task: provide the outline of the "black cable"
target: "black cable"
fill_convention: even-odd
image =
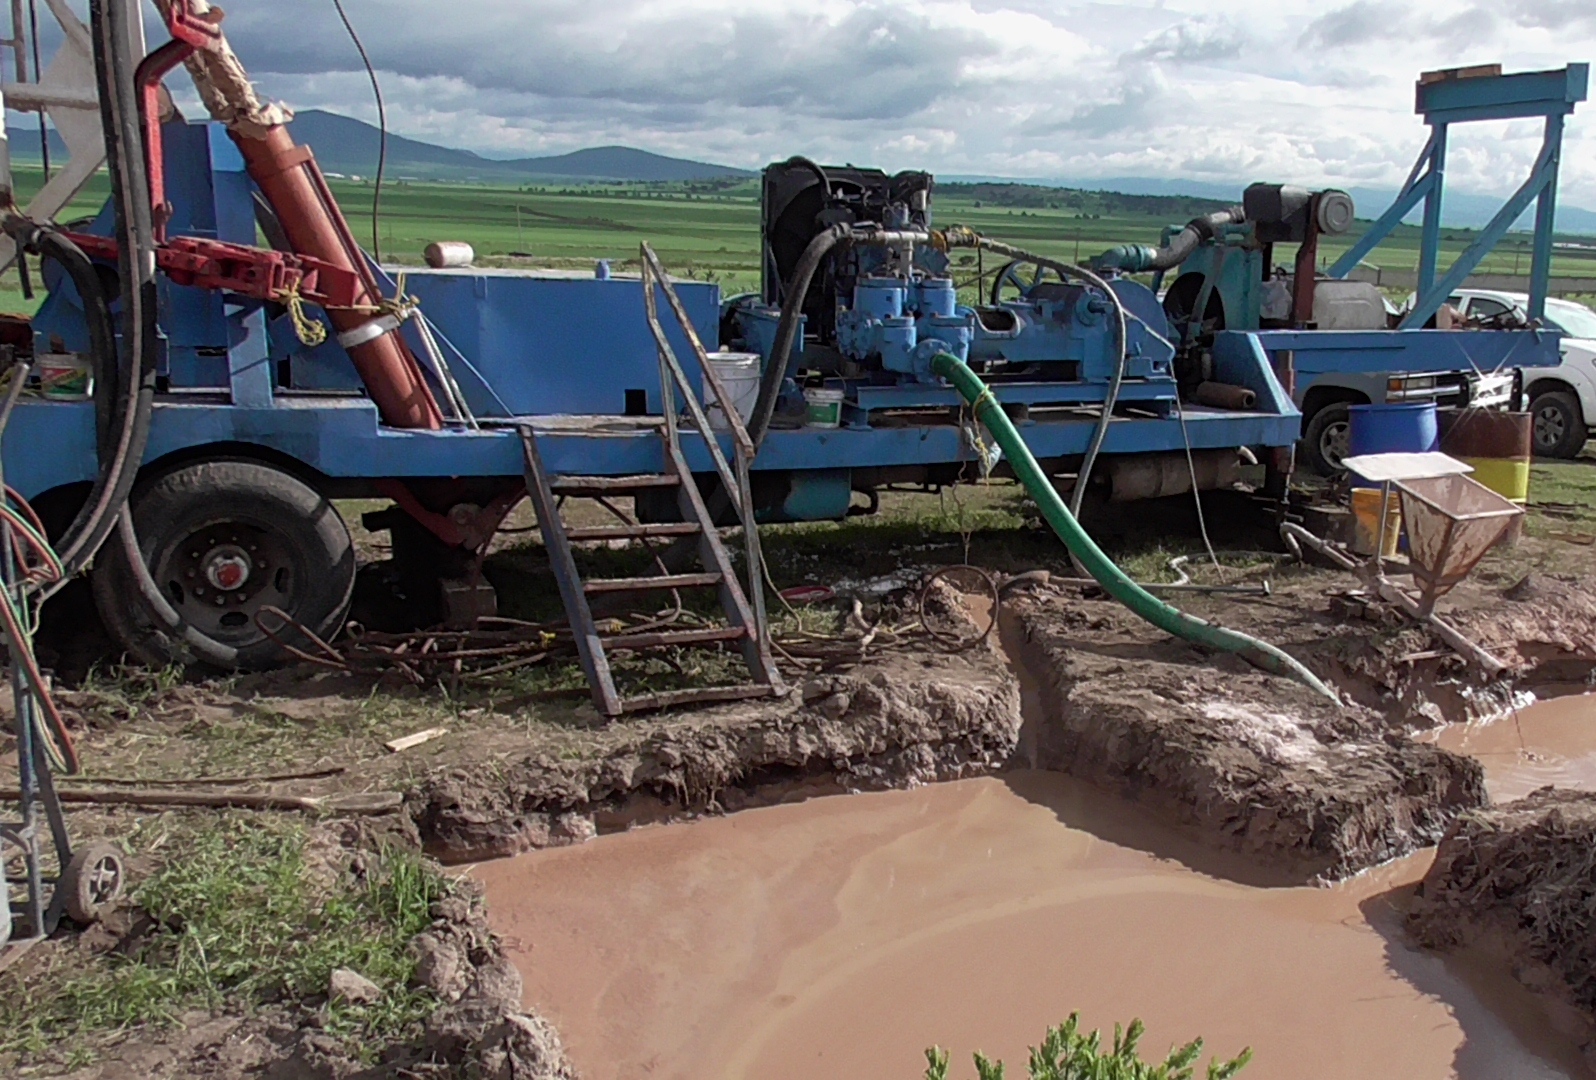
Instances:
[[[33,80],[36,85],[39,81],[42,73],[36,0],[29,0],[29,14],[33,69]],[[48,143],[48,132],[45,113],[41,107],[38,116],[38,122],[41,145],[41,155],[43,171],[43,178],[46,183],[50,180],[51,167]]]
[[[155,371],[148,359],[154,355],[156,341],[153,228],[134,75],[136,60],[130,54],[126,29],[130,0],[90,0],[90,14],[96,73],[117,237],[127,362],[120,364],[113,339],[106,356],[119,368],[120,384],[113,415],[114,438],[99,448],[100,470],[89,497],[57,546],[66,572],[53,591],[89,564],[122,513],[144,454],[153,406]],[[41,227],[36,242],[69,269],[76,260],[71,242]]]
[[[372,253],[374,261],[381,263],[379,228],[380,207],[387,152],[387,130],[384,100],[376,73],[368,54],[343,5],[342,0],[331,0],[361,58],[371,84],[377,109],[379,125],[379,151],[372,203]]]

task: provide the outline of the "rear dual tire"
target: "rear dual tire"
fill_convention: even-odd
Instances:
[[[275,606],[326,640],[337,633],[349,606],[357,563],[348,530],[332,504],[302,481],[270,466],[248,461],[212,461],[177,467],[136,489],[131,505],[143,558],[163,595],[185,622],[212,639],[236,650],[238,669],[259,670],[279,665],[285,657],[280,646],[260,627],[257,617],[276,633],[281,621],[261,611]],[[154,667],[189,661],[192,651],[155,611],[143,594],[118,537],[114,533],[97,559],[92,581],[96,605],[109,633],[131,656]],[[303,636],[289,632],[288,638],[303,648]]]

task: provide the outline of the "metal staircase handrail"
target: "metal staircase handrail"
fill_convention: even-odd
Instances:
[[[726,418],[737,452],[753,457],[755,449],[740,413],[733,407],[718,374],[710,364],[707,352],[657,255],[646,241],[640,244],[643,268],[643,280],[650,327],[663,358],[668,358],[672,375],[687,399],[690,412],[696,398],[659,324],[657,305],[650,282],[657,283],[663,292]],[[694,420],[709,439],[709,430],[705,417],[694,411]]]
[[[642,285],[647,319],[659,355],[665,434],[676,454],[680,449],[673,383],[681,390],[686,408],[706,445],[721,480],[735,506],[744,537],[748,580],[747,597],[753,608],[754,628],[760,650],[768,650],[768,625],[764,589],[762,556],[751,488],[751,466],[756,450],[740,415],[710,363],[705,349],[653,248],[646,241],[640,244]],[[735,449],[735,472],[726,459],[705,412],[660,324],[655,285],[660,286],[727,420]]]

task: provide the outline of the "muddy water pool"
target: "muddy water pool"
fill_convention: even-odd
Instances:
[[[913,790],[832,798],[602,837],[581,847],[539,852],[475,868],[488,890],[490,911],[526,978],[526,1002],[555,1022],[584,1077],[913,1078],[923,1072],[923,1048],[935,1042],[953,1049],[961,1078],[974,1048],[1009,1059],[1011,1076],[1023,1072],[1026,1046],[1074,1009],[1093,1027],[1141,1016],[1151,1052],[1202,1034],[1216,1054],[1256,1048],[1246,1079],[1344,1077],[1377,1080],[1582,1077],[1578,1053],[1546,1028],[1532,1002],[1511,983],[1405,946],[1395,905],[1429,865],[1428,851],[1331,888],[1267,888],[1249,867],[1208,854],[1118,801],[1055,773],[1021,772]],[[1498,799],[1548,783],[1596,783],[1596,710],[1589,699],[1566,699],[1523,711],[1517,723],[1443,732],[1441,741],[1481,755]]]
[[[1596,790],[1596,694],[1556,698],[1539,702],[1487,724],[1455,725],[1440,730],[1432,737],[1441,747],[1476,758],[1485,767],[1488,792],[1495,803],[1515,800],[1540,787],[1550,785],[1581,790]]]

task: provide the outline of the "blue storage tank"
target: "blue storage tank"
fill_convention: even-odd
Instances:
[[[1433,451],[1439,449],[1439,436],[1435,403],[1413,403],[1353,405],[1350,409],[1349,456],[1384,453]],[[1354,474],[1354,486],[1377,486]]]

